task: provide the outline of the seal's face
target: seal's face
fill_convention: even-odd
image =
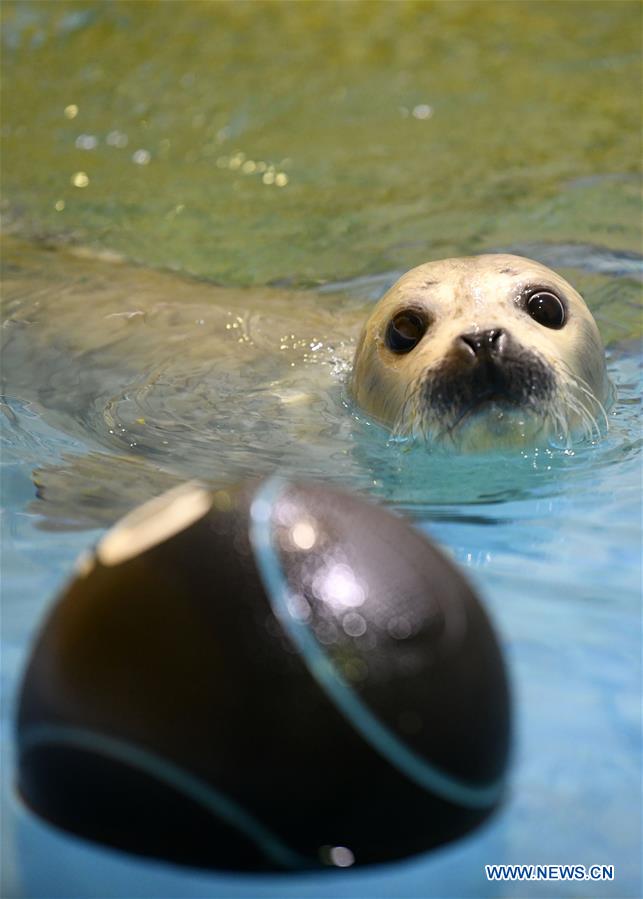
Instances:
[[[414,269],[402,277],[376,306],[365,327],[355,355],[352,389],[355,399],[369,413],[399,433],[420,436],[431,442],[450,444],[466,449],[531,444],[555,438],[568,442],[575,436],[596,434],[610,394],[603,347],[596,323],[580,295],[560,276],[537,262],[511,255],[488,255],[429,263]]]

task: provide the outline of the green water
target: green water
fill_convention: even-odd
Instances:
[[[176,268],[228,284],[311,283],[408,267],[429,259],[533,242],[582,242],[625,251],[641,250],[637,172],[640,158],[640,5],[635,2],[239,2],[7,2],[3,3],[3,226],[25,237],[53,237],[116,251],[148,266]]]

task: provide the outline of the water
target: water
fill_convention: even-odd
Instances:
[[[641,894],[641,649],[639,500],[640,292],[641,265],[637,183],[639,105],[631,86],[639,71],[635,4],[197,4],[163,4],[152,16],[143,4],[6,3],[3,102],[5,303],[3,498],[3,896],[305,897],[632,896]],[[509,661],[516,717],[516,742],[509,801],[489,825],[453,847],[382,869],[284,877],[205,875],[111,853],[56,832],[31,817],[13,797],[11,715],[29,643],[76,555],[131,505],[188,476],[218,481],[272,470],[277,463],[289,471],[341,483],[405,511],[464,566],[492,612]],[[544,447],[523,453],[453,457],[394,442],[350,404],[345,384],[357,333],[369,306],[402,270],[430,258],[496,249],[520,251],[555,267],[585,294],[608,345],[610,371],[619,391],[607,438],[566,450]],[[614,883],[487,884],[482,867],[489,862],[615,864]]]

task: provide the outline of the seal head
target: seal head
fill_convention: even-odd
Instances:
[[[561,276],[535,261],[512,255],[496,254],[445,260],[422,265],[406,273],[379,302],[365,325],[356,351],[351,386],[353,397],[364,410],[399,435],[421,437],[429,443],[455,446],[464,450],[482,450],[499,446],[520,446],[555,441],[568,445],[574,438],[598,436],[606,422],[605,410],[613,394],[606,370],[604,349],[595,321],[581,296]]]

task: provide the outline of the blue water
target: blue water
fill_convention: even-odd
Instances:
[[[11,721],[20,677],[35,630],[79,553],[103,531],[42,530],[29,503],[33,500],[32,468],[61,460],[63,452],[81,456],[88,447],[48,425],[35,408],[16,397],[6,399],[2,463],[4,506],[2,686],[3,690],[3,896],[53,897],[201,897],[299,899],[305,897],[370,897],[577,896],[641,896],[641,571],[639,517],[641,480],[637,399],[641,391],[641,358],[626,345],[611,349],[610,372],[618,387],[618,400],[610,416],[610,434],[598,444],[577,447],[573,452],[527,454],[518,461],[524,489],[507,491],[500,501],[405,506],[420,527],[451,552],[477,586],[498,629],[509,665],[515,716],[515,746],[507,802],[487,826],[452,846],[400,863],[371,869],[288,876],[254,876],[202,873],[135,858],[83,842],[43,824],[21,806],[12,790],[13,756]],[[613,864],[614,882],[486,883],[483,867],[487,863]],[[517,475],[506,462],[490,456],[470,459],[467,465],[475,479],[487,478],[494,489]]]

